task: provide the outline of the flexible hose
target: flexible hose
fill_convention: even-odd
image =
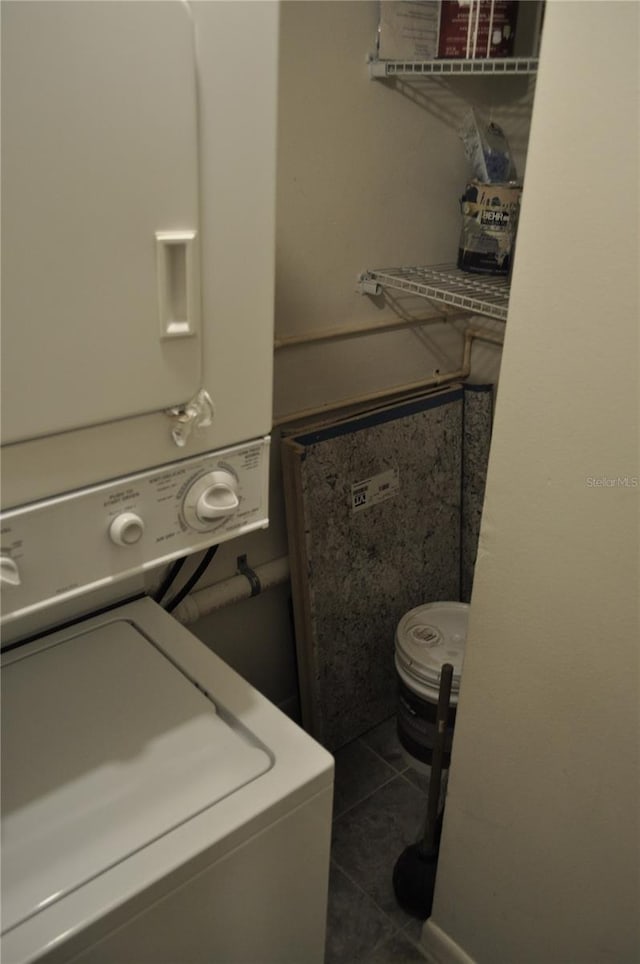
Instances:
[[[174,581],[184,564],[186,557],[181,557],[174,562],[164,580],[158,589],[154,597],[155,602],[160,603],[173,584]]]
[[[191,591],[205,572],[216,553],[218,549],[218,544],[209,548],[199,564],[187,581],[179,591],[165,607],[167,612],[172,612],[179,604]]]

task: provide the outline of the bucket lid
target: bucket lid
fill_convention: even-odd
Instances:
[[[453,666],[452,694],[459,691],[467,632],[469,604],[459,602],[436,602],[422,605],[407,612],[399,622],[396,632],[396,654],[403,669],[413,678],[438,689],[443,665],[448,662]]]

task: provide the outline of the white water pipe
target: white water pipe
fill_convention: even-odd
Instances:
[[[396,318],[382,323],[378,322],[353,326],[342,326],[330,329],[315,330],[304,332],[303,334],[280,337],[276,335],[274,339],[274,349],[278,350],[307,345],[313,343],[355,338],[364,335],[373,334],[455,320],[459,318],[468,318],[468,312],[449,311],[426,315],[420,318]]]
[[[252,570],[259,581],[260,587],[258,593],[254,592],[250,579],[241,573],[191,594],[171,613],[180,623],[189,624],[225,606],[236,603],[268,590],[288,581],[290,575],[289,558],[285,556],[261,565]]]
[[[503,340],[497,332],[487,329],[470,327],[465,330],[465,337],[462,362],[459,369],[434,375],[430,378],[369,393],[359,395],[281,416],[273,420],[274,428],[284,424],[326,414],[332,411],[360,404],[375,402],[398,395],[410,394],[446,385],[453,382],[467,380],[471,371],[471,350],[473,341],[477,339],[487,341],[502,347]],[[330,338],[342,337],[343,332],[335,331],[325,337]],[[303,335],[295,340],[296,345],[306,343]],[[308,342],[318,341],[318,336],[309,336]],[[288,343],[281,339],[279,347],[288,347]],[[366,329],[366,333],[374,333],[375,327]]]

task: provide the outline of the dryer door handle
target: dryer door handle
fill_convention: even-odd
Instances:
[[[198,328],[198,305],[199,307],[196,245],[197,231],[156,231],[156,243],[160,336],[163,340],[194,336]]]

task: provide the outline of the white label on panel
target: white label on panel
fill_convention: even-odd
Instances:
[[[397,469],[390,469],[375,476],[353,484],[351,488],[351,500],[353,513],[363,510],[393,497],[399,489],[399,473]]]

